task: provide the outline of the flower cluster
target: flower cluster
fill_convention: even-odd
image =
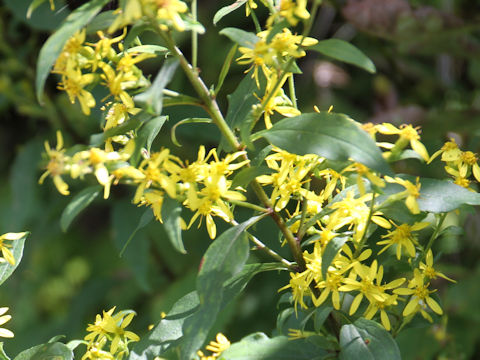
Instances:
[[[480,183],[480,168],[478,164],[478,159],[477,155],[470,151],[461,151],[453,138],[452,138],[442,146],[442,148],[433,154],[429,162],[433,161],[437,157],[441,154],[441,161],[446,162],[445,171],[454,178],[455,185],[456,184],[466,188],[469,188],[471,182],[470,178],[472,174],[476,181]]]
[[[96,100],[88,89],[100,82],[109,92],[110,96],[114,98],[114,104],[110,103],[110,108],[115,108],[117,123],[121,123],[130,113],[135,112],[133,100],[128,91],[149,84],[136,64],[155,55],[147,53],[141,54],[124,50],[122,43],[118,44],[118,51],[112,46],[124,39],[126,32],[116,38],[110,38],[100,31],[97,33],[99,40],[95,43],[85,43],[87,30],[83,29],[70,38],[65,45],[54,66],[53,71],[61,76],[61,81],[58,88],[66,92],[72,104],[78,99],[84,114],[89,115],[91,111],[96,105]],[[119,104],[124,105],[119,108]]]
[[[144,17],[152,19],[156,22],[161,30],[167,30],[172,27],[178,31],[184,31],[186,27],[183,15],[188,12],[188,7],[185,2],[178,0],[127,0],[124,6],[116,11],[117,17],[110,27],[108,32],[113,32],[118,29],[127,26]]]
[[[266,157],[265,162],[274,173],[257,177],[258,182],[271,188],[271,201],[275,206],[275,211],[287,210],[289,228],[305,246],[313,244],[312,251],[304,250],[303,255],[306,266],[304,271],[290,273],[290,283],[279,290],[291,289],[295,307],[308,308],[307,297],[317,308],[329,299],[337,311],[350,298],[349,314],[354,315],[360,308],[365,318],[370,319],[379,314],[381,323],[389,331],[392,327],[389,312],[394,311],[406,303],[401,315],[408,317],[418,312],[430,322],[429,309],[435,313],[442,314],[441,306],[429,295],[435,291],[430,288],[430,280],[439,277],[452,280],[433,268],[433,254],[430,248],[425,249],[419,240],[418,232],[430,226],[430,222],[397,223],[383,213],[382,209],[393,201],[405,201],[407,211],[417,215],[421,213],[417,202],[420,186],[417,178],[416,184],[402,178],[382,177],[361,164],[351,162],[338,171],[329,168],[326,160],[314,155],[299,156],[274,148],[274,153]],[[411,277],[399,277],[384,281],[384,268],[379,255],[392,248],[398,261],[406,257],[411,268]],[[387,183],[394,183],[406,188],[389,196],[387,200],[377,201],[373,189],[385,187]],[[344,245],[326,267],[322,266],[328,246],[332,240]],[[347,186],[349,179],[344,175],[358,168],[363,169],[357,175],[363,186]],[[385,233],[376,244],[367,244],[372,232],[377,229]],[[425,263],[415,260],[426,252]],[[288,207],[296,209],[290,214]]]
[[[104,310],[102,315],[97,314],[94,324],[89,324],[86,330],[90,333],[83,338],[88,342],[86,353],[83,355],[82,360],[91,359],[89,360],[102,359],[120,360],[129,353],[128,347],[129,343],[139,341],[139,337],[134,333],[125,329],[131,322],[136,313],[129,311],[121,311],[114,315],[115,307],[106,312]]]
[[[128,163],[134,147],[133,139],[120,151],[107,151],[94,147],[67,156],[63,147],[63,136],[57,132],[57,145],[55,149],[51,148],[49,144],[45,142],[46,154],[49,159],[44,173],[40,179],[41,184],[48,175],[52,177],[58,191],[64,195],[69,195],[68,184],[63,180],[63,176],[67,175],[74,179],[83,177],[88,174],[93,174],[98,182],[104,187],[104,198],[108,198],[111,186],[121,182],[135,186],[136,190],[133,202],[139,205],[150,206],[158,220],[162,221],[161,211],[164,197],[168,196],[179,201],[194,213],[187,227],[191,227],[200,217],[199,227],[204,217],[209,235],[212,239],[216,237],[216,227],[213,217],[217,216],[230,223],[234,218],[229,203],[241,203],[246,199],[241,188],[232,189],[232,182],[229,178],[234,172],[247,164],[248,160],[236,161],[246,153],[241,151],[229,154],[224,158],[220,159],[215,148],[207,153],[203,145],[199,148],[197,160],[191,163],[185,162],[170,153],[169,149],[151,153],[136,168]]]

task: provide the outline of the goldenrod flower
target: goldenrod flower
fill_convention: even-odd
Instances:
[[[39,184],[42,184],[45,178],[49,175],[53,176],[53,181],[59,193],[63,195],[69,195],[68,185],[64,181],[61,176],[70,168],[68,163],[70,159],[68,156],[64,155],[65,149],[63,149],[63,138],[61,132],[57,131],[56,135],[57,139],[57,144],[55,148],[56,149],[52,149],[47,141],[44,143],[45,149],[47,154],[50,159],[47,165],[46,170],[42,175],[39,180]]]
[[[396,245],[396,256],[399,261],[402,254],[402,248],[405,248],[407,254],[412,258],[416,256],[415,245],[419,245],[416,237],[413,233],[414,231],[418,231],[425,228],[431,224],[424,222],[418,222],[412,225],[407,224],[403,224],[399,226],[395,224],[396,229],[389,231],[386,235],[382,235],[382,238],[387,239],[377,242],[377,245],[386,245],[380,250],[379,254],[380,254],[387,250],[390,246]]]
[[[13,246],[10,244],[5,243],[5,241],[13,241],[21,239],[26,236],[29,232],[13,233],[9,232],[11,233],[7,233],[0,236],[0,248],[2,252],[3,258],[0,258],[0,262],[5,262],[5,261],[11,264],[11,265],[15,265],[15,259],[12,253],[9,249]]]
[[[206,350],[208,350],[212,352],[217,356],[230,347],[230,342],[222,333],[218,333],[216,336],[216,341],[212,341],[206,346]]]
[[[2,325],[9,321],[11,319],[11,315],[3,315],[10,309],[7,307],[1,307],[0,310],[0,325]],[[14,337],[14,333],[13,332],[9,330],[4,328],[0,328],[0,337],[8,338],[12,338]]]
[[[385,176],[385,180],[390,183],[397,183],[403,186],[406,190],[393,196],[396,198],[401,199],[405,198],[405,203],[407,207],[412,213],[412,214],[416,214],[420,213],[419,206],[416,199],[420,197],[420,191],[421,185],[419,181],[419,177],[416,178],[416,183],[414,184],[407,180],[398,177],[392,178],[388,176]]]
[[[76,99],[78,98],[82,111],[86,115],[90,115],[90,108],[95,107],[96,103],[92,94],[83,88],[95,81],[95,75],[90,73],[88,74],[82,74],[81,70],[68,62],[64,72],[62,72],[62,81],[58,84],[58,89],[66,91],[67,94],[71,103],[74,104]]]
[[[416,268],[414,271],[414,278],[409,281],[408,288],[399,288],[394,290],[394,293],[401,295],[412,295],[409,302],[408,302],[403,311],[403,316],[405,317],[420,311],[423,317],[431,322],[432,320],[431,316],[426,312],[427,306],[436,313],[440,315],[444,313],[443,312],[439,304],[432,298],[428,295],[436,291],[428,289],[430,282],[425,283],[425,279],[421,272]]]
[[[429,156],[427,151],[424,145],[420,141],[419,128],[415,128],[411,125],[402,125],[397,129],[393,124],[387,123],[375,125],[376,129],[379,133],[389,135],[399,135],[399,139],[394,146],[401,150],[409,143],[412,149],[422,157],[425,161],[429,161]]]
[[[306,10],[307,0],[298,0],[294,1],[290,0],[281,0],[280,5],[280,9],[279,13],[282,17],[286,18],[289,23],[293,26],[296,26],[299,20],[299,19],[306,20],[310,18],[310,13]]]
[[[114,315],[115,306],[107,312],[103,311],[103,316],[97,314],[96,319],[94,324],[89,324],[87,329],[90,333],[83,338],[91,344],[96,342],[101,343],[104,339],[108,339],[111,343],[109,352],[114,355],[115,355],[119,349],[122,353],[128,350],[127,346],[130,341],[139,341],[139,336],[130,331],[126,331],[125,329],[131,322],[135,313],[131,312],[127,314],[126,312],[120,312]]]
[[[433,254],[431,249],[429,249],[426,255],[425,259],[425,263],[421,262],[420,261],[419,268],[422,272],[423,276],[429,279],[430,280],[435,279],[438,277],[440,277],[451,282],[456,283],[456,281],[448,277],[442,273],[435,270],[433,266]]]

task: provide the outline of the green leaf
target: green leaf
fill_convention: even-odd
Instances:
[[[449,180],[442,180],[425,178],[421,178],[420,181],[421,185],[420,192],[420,196],[417,200],[420,210],[429,212],[438,213],[453,211],[464,204],[473,205],[480,205],[480,194],[467,190],[467,189],[455,184]]]
[[[393,360],[401,360],[400,351],[395,341],[390,334],[380,324],[368,319],[360,318],[352,324],[342,326],[340,333],[340,360],[360,359],[365,360],[382,360],[386,359]]]
[[[164,64],[160,70],[151,86],[144,92],[139,94],[134,97],[135,102],[139,104],[145,108],[149,112],[155,115],[160,115],[162,111],[163,91],[167,85],[171,80],[179,64],[178,60],[174,59],[167,59]]]
[[[186,252],[182,239],[180,218],[182,207],[179,202],[165,195],[162,206],[162,215],[163,225],[169,239],[174,248],[182,254],[186,254]]]
[[[347,237],[335,237],[329,241],[325,248],[322,258],[321,271],[323,279],[326,279],[327,275],[327,270],[331,263],[345,243],[349,238]]]
[[[94,186],[91,186],[84,189],[74,197],[66,207],[62,213],[60,220],[60,224],[62,231],[66,232],[72,221],[77,217],[80,212],[90,205],[90,204],[99,194],[102,188],[99,184]]]
[[[213,20],[213,24],[215,25],[225,16],[230,13],[239,8],[246,3],[247,0],[238,0],[233,3],[233,4],[223,7],[215,13]]]
[[[129,240],[132,233],[135,233],[133,238],[135,245],[127,247],[123,253],[122,258],[131,270],[141,288],[146,291],[150,291],[150,285],[147,276],[149,252],[149,244],[148,239],[143,229],[136,230],[141,222],[147,220],[140,220],[144,214],[135,206],[129,203],[119,201],[113,205],[113,209],[111,213],[111,221],[113,232],[113,239],[115,247],[120,251]],[[152,213],[151,209],[147,209],[148,213]],[[144,216],[148,219],[148,215]]]
[[[241,293],[251,279],[256,275],[262,272],[269,271],[276,271],[287,270],[282,264],[276,263],[256,263],[254,264],[249,264],[245,265],[242,271],[236,275],[225,282],[223,286],[223,300],[224,306],[240,293]]]
[[[255,79],[250,76],[245,76],[241,81],[233,93],[227,96],[229,105],[225,119],[230,128],[234,129],[241,128],[244,124],[244,133],[246,133],[249,139],[251,128],[251,124],[253,123],[252,108],[255,105],[260,104],[259,96],[260,98],[265,91],[266,79],[260,71],[258,78],[260,87],[258,89]],[[230,147],[225,139],[223,137],[219,148],[224,148],[229,149]],[[247,139],[249,143],[251,141]]]
[[[209,331],[215,321],[222,306],[223,290],[223,283],[241,271],[249,255],[249,244],[247,236],[245,232],[251,226],[264,217],[266,215],[260,215],[229,229],[223,233],[210,245],[205,254],[203,264],[197,278],[197,291],[201,304],[199,310],[191,317],[184,322],[184,335],[181,342],[180,353],[182,359],[190,359],[195,352],[202,346],[207,337]]]
[[[263,136],[272,144],[291,153],[300,155],[311,154],[316,154],[331,160],[346,160],[350,158],[378,172],[391,175],[392,172],[384,159],[380,150],[376,145],[373,139],[353,120],[343,114],[323,112],[319,113],[308,113],[295,117],[285,119],[278,122],[271,128],[255,134],[255,138]]]
[[[183,324],[187,318],[196,313],[199,308],[200,304],[197,292],[195,291],[186,295],[176,302],[172,309],[168,313],[152,331],[138,342],[130,353],[129,360],[150,360],[159,355],[162,355],[171,348],[175,346],[180,342],[183,335]],[[252,278],[257,274],[265,271],[286,270],[279,263],[263,263],[259,264],[247,264],[242,271],[233,277],[227,280],[223,285],[223,295],[221,308],[223,308],[235,297],[241,292]]]
[[[442,180],[427,178],[420,178],[421,187],[420,188],[420,195],[417,199],[418,204],[421,211],[436,213],[440,213],[449,212],[454,210],[465,204],[472,205],[480,205],[480,194],[468,190],[456,184],[449,180]],[[399,184],[387,183],[387,187],[383,189],[385,195],[391,195],[405,190],[405,188]],[[416,184],[416,178],[412,176],[403,174],[398,176]],[[385,199],[384,195],[379,199]]]
[[[136,129],[140,126],[142,122],[142,118],[146,116],[146,114],[141,112],[139,114],[131,118],[127,121],[117,126],[111,128],[107,130],[102,133],[94,134],[90,136],[90,146],[98,146],[103,144],[108,138],[119,135],[123,135],[132,130]]]
[[[222,66],[217,83],[215,87],[214,93],[216,96],[219,92],[229,71],[234,56],[235,56],[238,46],[237,44],[234,44],[229,51]]]
[[[178,126],[190,123],[213,123],[212,119],[208,118],[188,118],[180,121],[175,124],[171,129],[171,139],[174,144],[180,147],[182,146],[178,141],[176,137],[176,130]]]
[[[333,307],[324,304],[323,304],[319,307],[315,309],[314,320],[314,327],[316,332],[320,333],[320,331],[325,321],[330,314],[333,309]]]
[[[167,116],[157,116],[143,123],[135,139],[135,148],[130,159],[131,164],[135,166],[140,161],[142,149],[146,149],[147,153],[150,153],[152,143],[159,132],[168,118]]]
[[[24,237],[20,238],[21,239],[11,241],[11,246],[10,250],[12,253],[15,260],[14,266],[7,262],[0,263],[0,286],[9,277],[18,266],[21,260],[23,253],[24,243],[29,233],[27,232]]]
[[[168,51],[168,49],[162,46],[154,45],[138,45],[140,46],[135,46],[130,48],[125,52],[130,53],[146,53],[160,55],[165,55]]]
[[[5,352],[3,346],[3,342],[0,342],[0,360],[11,360]]]
[[[196,290],[184,296],[176,302],[165,318],[163,318],[157,326],[137,343],[133,347],[128,358],[130,360],[150,360],[157,356],[162,354],[175,344],[178,339],[182,337],[183,333],[182,327],[186,319],[197,311],[200,303]]]
[[[54,342],[35,346],[22,352],[15,357],[14,360],[73,360],[73,352],[65,344],[58,342]]]
[[[261,39],[253,33],[249,32],[239,29],[231,27],[223,28],[219,33],[228,37],[229,39],[243,47],[253,48],[256,43]]]
[[[238,186],[244,187],[250,183],[254,179],[259,176],[264,175],[271,174],[275,171],[265,166],[258,167],[253,167],[245,168],[238,172],[233,179],[231,188],[234,188]]]
[[[356,47],[346,41],[334,38],[320,41],[307,49],[316,51],[324,55],[340,61],[354,65],[363,69],[371,73],[376,73],[376,68],[372,61],[361,51]]]
[[[139,221],[137,226],[130,235],[129,237],[123,246],[119,254],[120,258],[122,256],[130,242],[134,238],[138,231],[142,229],[146,226],[152,221],[154,217],[153,212],[151,209],[147,209],[142,215]]]
[[[93,34],[97,32],[97,31],[101,31],[107,29],[114,22],[118,15],[112,10],[108,10],[110,11],[106,11],[102,12],[97,16],[87,25],[86,32],[88,34]]]
[[[221,354],[218,360],[293,360],[319,360],[324,358],[328,353],[324,350],[313,344],[305,339],[290,340],[285,336],[281,336],[269,338],[263,333],[254,333],[242,339],[240,342],[232,344],[226,351]]]
[[[43,91],[46,80],[50,72],[51,68],[60,54],[67,40],[83,27],[88,24],[109,0],[91,0],[78,8],[69,15],[55,33],[49,37],[40,51],[37,63],[36,82],[36,94],[39,102],[43,104]]]

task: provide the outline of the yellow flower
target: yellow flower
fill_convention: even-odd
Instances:
[[[245,6],[246,4],[246,9],[245,7],[246,13],[247,18],[250,15],[251,11],[252,10],[257,9],[258,5],[255,2],[255,0],[247,0]]]
[[[348,172],[355,172],[357,175],[357,185],[359,189],[360,195],[365,195],[365,188],[363,180],[364,176],[373,184],[379,187],[385,187],[385,182],[368,168],[364,165],[359,163],[353,163],[345,168],[341,173]]]
[[[7,233],[0,236],[0,248],[2,252],[3,258],[0,258],[0,262],[4,262],[6,261],[12,265],[15,265],[15,259],[12,253],[9,249],[13,245],[9,244],[6,244],[5,241],[13,241],[21,239],[25,237],[28,233],[29,232],[23,232],[19,233]]]
[[[105,338],[111,341],[109,353],[114,354],[119,350],[123,353],[124,351],[128,350],[127,346],[130,341],[139,341],[139,336],[130,331],[126,331],[125,329],[131,322],[135,313],[131,312],[127,314],[126,312],[120,312],[114,315],[115,306],[107,312],[103,311],[103,316],[97,314],[96,319],[94,324],[89,324],[87,330],[91,334],[86,335],[84,339],[90,342],[88,343],[101,342]]]
[[[139,79],[139,77],[131,72],[127,73],[119,72],[115,72],[111,66],[104,63],[100,63],[99,66],[103,71],[104,73],[99,76],[105,81],[104,83],[108,88],[111,94],[116,100],[120,100],[127,108],[134,108],[134,103],[132,98],[126,91],[126,89],[135,86],[135,85]]]
[[[448,277],[442,273],[435,270],[433,266],[433,254],[431,249],[429,249],[426,255],[425,259],[425,263],[421,262],[420,261],[419,268],[421,271],[422,269],[423,276],[431,280],[440,277],[454,283],[456,283],[456,281]]]
[[[412,213],[412,214],[416,214],[420,213],[419,206],[416,199],[420,197],[420,189],[421,185],[419,181],[419,177],[416,178],[416,185],[407,180],[402,179],[398,177],[394,178],[388,177],[390,176],[385,176],[385,180],[390,183],[397,183],[403,186],[407,190],[394,195],[394,197],[400,199],[405,198],[405,203],[407,207]]]
[[[68,185],[64,181],[61,176],[63,174],[70,168],[68,163],[70,159],[69,157],[64,155],[65,149],[63,149],[63,138],[61,132],[57,131],[56,135],[57,139],[57,144],[55,149],[52,149],[47,141],[44,143],[45,149],[47,154],[50,159],[47,165],[46,170],[42,175],[39,180],[39,184],[42,184],[45,178],[49,175],[53,176],[53,181],[59,193],[63,195],[69,195]]]
[[[6,307],[1,307],[0,310],[0,325],[2,325],[9,321],[11,319],[11,315],[4,315],[8,310],[10,308]],[[4,328],[0,328],[0,337],[8,338],[12,338],[14,337],[14,333],[13,332],[9,330]]]
[[[415,257],[416,253],[415,249],[415,245],[418,245],[417,239],[413,232],[418,231],[425,228],[431,224],[424,222],[419,222],[412,225],[407,224],[403,224],[399,226],[395,224],[396,229],[389,231],[386,235],[382,235],[382,238],[388,239],[377,242],[377,245],[385,245],[379,253],[380,254],[387,250],[390,246],[396,245],[396,256],[399,261],[402,254],[402,248],[405,248],[407,254],[411,257]]]
[[[298,19],[306,20],[310,18],[310,13],[306,10],[307,0],[298,0],[294,1],[290,0],[281,0],[280,5],[280,10],[279,12],[282,17],[286,18],[289,23],[293,26],[296,26],[299,20]]]
[[[437,314],[442,315],[443,312],[439,304],[432,298],[428,295],[436,291],[427,289],[431,283],[425,283],[425,279],[421,272],[416,268],[414,271],[414,278],[409,281],[408,288],[399,288],[394,290],[394,293],[401,295],[412,295],[409,301],[405,307],[402,315],[405,317],[420,311],[423,317],[432,322],[432,318],[425,310],[427,306]]]
[[[160,20],[167,21],[167,23],[171,23],[177,31],[185,31],[185,24],[180,15],[188,11],[188,7],[183,1],[175,0],[153,0],[157,7],[157,12],[156,17]]]
[[[411,125],[402,125],[397,129],[393,124],[387,123],[375,125],[376,130],[380,133],[387,135],[399,135],[399,140],[395,143],[395,147],[399,150],[402,150],[409,142],[412,149],[422,157],[425,161],[429,161],[429,156],[427,151],[424,145],[420,142],[419,127],[415,128]],[[394,151],[392,148],[392,152]]]
[[[222,333],[218,333],[216,336],[216,341],[211,341],[209,345],[206,346],[206,350],[208,350],[212,352],[217,356],[230,347],[230,342]]]
[[[58,89],[66,91],[70,101],[74,105],[76,98],[78,98],[82,111],[86,115],[90,115],[90,108],[95,107],[96,103],[92,94],[83,88],[95,81],[95,75],[90,73],[88,74],[82,74],[81,70],[70,63],[68,63],[66,68],[62,75],[62,82],[58,84]]]

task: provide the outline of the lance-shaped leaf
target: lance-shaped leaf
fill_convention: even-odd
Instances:
[[[331,38],[333,39],[322,40],[307,49],[316,51],[324,55],[340,61],[354,65],[363,69],[371,73],[376,73],[376,68],[372,61],[361,51],[356,47],[344,40]]]
[[[77,31],[88,24],[109,0],[91,0],[78,8],[69,15],[60,27],[45,43],[40,51],[37,63],[36,84],[36,91],[39,102],[42,103],[43,91],[44,85],[47,78],[53,65],[60,54],[65,44],[72,35]]]
[[[228,37],[229,39],[243,47],[253,48],[256,43],[261,39],[253,33],[249,32],[236,28],[230,27],[222,29],[219,33]]]
[[[316,154],[331,160],[337,160],[342,161],[350,159],[363,164],[372,169],[384,174],[392,174],[391,170],[384,159],[380,150],[376,145],[373,139],[353,120],[343,114],[322,112],[320,113],[308,113],[279,121],[271,128],[255,134],[255,138],[263,136],[272,144],[291,153],[300,155],[311,154]]]
[[[137,132],[137,136],[135,140],[135,148],[130,159],[131,164],[135,166],[138,164],[141,159],[141,153],[142,149],[145,149],[147,153],[150,153],[152,143],[160,131],[164,124],[168,118],[167,116],[157,116],[144,122],[140,128]]]
[[[73,352],[65,344],[58,342],[54,342],[36,346],[22,352],[15,357],[14,360],[53,360],[51,359],[60,360],[73,360]]]
[[[186,253],[182,239],[180,217],[181,213],[182,207],[179,202],[165,195],[164,198],[161,211],[162,213],[163,225],[169,239],[174,248],[181,253],[184,254]]]
[[[18,266],[21,260],[23,253],[24,243],[29,233],[25,232],[22,238],[16,239],[17,240],[12,240],[11,244],[11,248],[9,249],[13,255],[15,262],[13,266],[7,261],[0,263],[0,285],[9,277]]]
[[[322,256],[322,260],[321,271],[323,279],[326,279],[327,273],[328,268],[335,257],[348,239],[348,237],[338,237],[331,239],[325,248],[325,250]]]
[[[441,213],[453,211],[463,205],[480,205],[480,194],[468,190],[456,184],[449,180],[442,180],[427,178],[420,178],[419,181],[421,185],[420,190],[420,196],[416,199],[421,211],[436,213]],[[382,195],[378,200],[385,200],[386,196],[405,191],[404,187],[398,184],[388,182],[386,188],[382,189],[385,195]],[[412,176],[403,174],[398,176],[415,184],[417,179]]]
[[[400,360],[401,358],[400,351],[395,341],[390,334],[380,324],[368,319],[360,318],[352,324],[342,326],[340,333],[340,360],[355,359],[375,360],[379,359]]]
[[[134,100],[145,108],[147,111],[156,115],[160,115],[162,110],[163,102],[163,92],[165,88],[172,78],[179,64],[178,60],[174,59],[170,59],[165,62],[155,79],[151,86],[144,92],[135,96]]]
[[[202,346],[205,341],[210,330],[213,325],[222,306],[223,294],[224,290],[223,283],[242,270],[249,254],[249,245],[247,236],[245,232],[248,228],[265,216],[265,214],[252,218],[245,222],[227,230],[210,245],[205,254],[203,264],[197,279],[197,291],[201,304],[199,310],[193,315],[185,321],[183,328],[184,334],[180,347],[181,359],[190,359],[195,352]]]
[[[60,224],[62,231],[66,232],[72,221],[77,217],[79,213],[83,210],[97,197],[100,192],[102,188],[100,185],[95,185],[84,189],[74,197],[66,207],[62,213],[60,220]]]
[[[281,336],[269,338],[263,333],[254,333],[242,339],[240,342],[232,344],[226,351],[221,354],[219,360],[308,360],[319,360],[324,358],[328,353],[323,349],[308,341],[308,339],[301,339],[291,340],[285,336]]]
[[[213,20],[213,24],[216,25],[223,17],[237,9],[241,7],[245,4],[247,0],[238,0],[233,3],[227,6],[222,7],[222,8],[215,13]]]

